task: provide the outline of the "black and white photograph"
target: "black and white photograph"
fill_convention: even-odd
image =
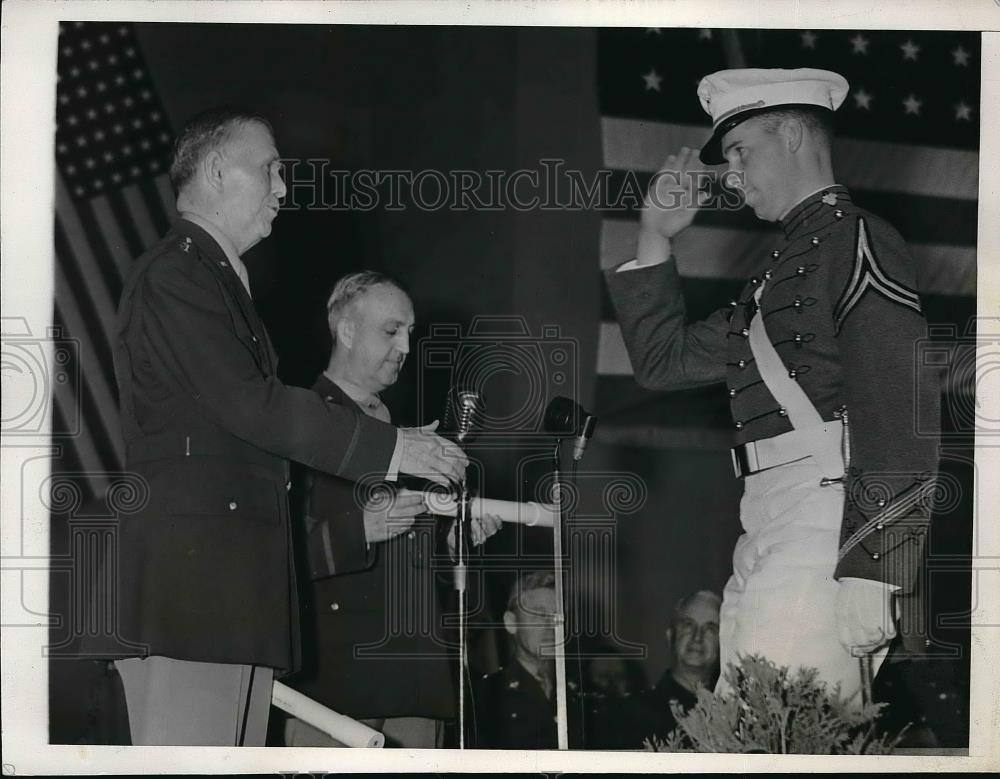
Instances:
[[[841,15],[822,3],[616,3],[10,2],[3,17],[3,687],[4,774],[377,771],[814,771],[841,770],[996,771],[998,572],[996,445],[999,435],[996,120],[1000,9],[991,3],[891,3],[877,13],[851,0]]]

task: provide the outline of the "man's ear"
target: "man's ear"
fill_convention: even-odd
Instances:
[[[796,117],[786,117],[782,123],[780,131],[785,139],[788,150],[793,153],[797,152],[802,144],[805,133],[805,129],[801,120]]]
[[[511,610],[506,610],[503,616],[504,626],[509,635],[516,635],[518,627],[516,616]]]
[[[213,150],[206,154],[201,163],[201,173],[204,180],[211,189],[215,191],[220,191],[222,187],[222,183],[224,162],[221,153],[217,150]]]
[[[336,330],[337,334],[337,341],[345,347],[351,349],[356,330],[356,326],[354,321],[348,317],[341,317],[337,324]]]
[[[673,630],[671,627],[667,627],[664,634],[666,639],[668,649],[672,651],[674,639]]]

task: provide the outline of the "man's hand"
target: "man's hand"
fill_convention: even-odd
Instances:
[[[439,425],[436,419],[432,424],[414,428],[401,428],[402,446],[400,472],[424,478],[447,487],[461,482],[468,464],[468,457],[457,445],[433,433]]]
[[[844,579],[839,582],[835,610],[838,638],[846,649],[864,653],[872,652],[889,642],[895,635],[892,607],[891,586],[881,582],[862,579]]]
[[[471,542],[473,546],[479,546],[498,531],[502,525],[502,521],[499,516],[492,514],[485,514],[481,517],[471,520]],[[454,557],[455,551],[455,542],[454,521],[449,526],[446,538],[449,553]]]
[[[667,157],[661,168],[653,177],[641,213],[637,255],[638,265],[645,265],[663,261],[670,252],[670,239],[691,224],[697,211],[697,192],[692,172],[700,167],[697,150],[683,147],[680,151]]]
[[[380,492],[368,499],[364,509],[364,524],[366,541],[370,544],[386,541],[399,535],[411,527],[416,516],[426,511],[421,492]]]

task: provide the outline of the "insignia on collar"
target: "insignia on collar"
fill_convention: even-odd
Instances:
[[[192,243],[192,239],[189,237],[185,237],[183,241],[179,244],[179,248],[186,253],[190,250]]]
[[[822,202],[830,206],[835,206],[837,202],[837,198],[836,194],[832,192],[828,192],[822,196]]]

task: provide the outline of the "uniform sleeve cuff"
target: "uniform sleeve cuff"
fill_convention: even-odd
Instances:
[[[399,472],[401,461],[403,444],[401,431],[397,431],[396,444],[385,477],[385,481],[394,482],[398,480]]]
[[[637,258],[624,263],[622,265],[618,266],[615,272],[619,273],[644,268],[648,268],[657,266],[666,262],[671,258],[667,257],[655,262],[642,264],[640,265]]]

